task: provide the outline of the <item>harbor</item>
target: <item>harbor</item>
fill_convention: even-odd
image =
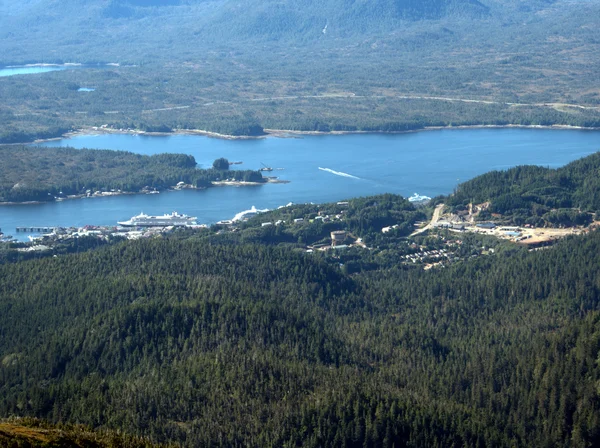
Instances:
[[[258,169],[263,161],[283,180],[291,183],[275,184],[267,183],[256,187],[191,189],[183,188],[177,191],[163,191],[159,194],[105,195],[83,200],[68,200],[34,204],[12,204],[0,206],[0,227],[6,233],[26,242],[29,232],[16,232],[16,227],[83,227],[87,225],[113,226],[143,211],[150,215],[159,215],[176,210],[198,218],[198,223],[208,225],[224,220],[229,220],[238,213],[255,205],[257,209],[273,209],[288,203],[321,203],[341,201],[354,197],[393,193],[409,198],[414,195],[432,197],[451,193],[458,184],[490,170],[502,170],[516,165],[533,164],[552,167],[561,166],[577,158],[597,152],[599,131],[525,129],[477,129],[473,130],[447,130],[395,135],[364,134],[358,135],[312,136],[295,139],[223,140],[191,135],[156,137],[112,134],[108,135],[83,136],[51,142],[44,146],[64,146],[126,150],[141,154],[180,153],[193,155],[201,168],[209,168],[217,157],[225,157],[229,160],[244,161],[244,166]],[[285,167],[284,171],[277,171],[278,167]]]
[[[170,226],[137,226],[133,227],[115,226],[101,226],[87,225],[83,227],[70,227],[66,228],[60,227],[52,228],[51,232],[34,235],[28,234],[26,240],[22,239],[17,240],[10,236],[0,237],[0,242],[6,242],[19,243],[24,244],[17,249],[23,252],[51,250],[55,245],[83,238],[92,238],[107,242],[121,239],[134,240],[146,238],[150,238],[170,234],[178,229],[187,228],[194,230],[200,230],[208,228],[208,225]],[[26,241],[30,243],[25,245]]]

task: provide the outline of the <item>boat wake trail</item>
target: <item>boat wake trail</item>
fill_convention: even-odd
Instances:
[[[340,176],[355,179],[360,179],[358,180],[362,179],[358,177],[347,173],[335,171],[329,168],[326,168],[318,167],[319,170],[327,172]]]

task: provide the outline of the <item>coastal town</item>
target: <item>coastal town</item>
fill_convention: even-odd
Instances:
[[[341,201],[333,204],[315,205],[290,203],[275,210],[252,208],[239,213],[229,220],[221,220],[211,225],[198,223],[197,218],[179,214],[175,212],[160,216],[139,215],[111,226],[88,225],[80,227],[16,227],[18,238],[0,233],[0,242],[20,253],[51,253],[57,248],[77,241],[94,240],[101,244],[111,244],[119,241],[167,237],[177,232],[190,235],[201,232],[217,235],[238,234],[253,229],[263,235],[274,233],[285,235],[308,234],[317,226],[333,229],[308,242],[299,240],[292,245],[308,254],[319,253],[342,260],[354,250],[376,253],[394,251],[400,264],[424,269],[441,268],[465,259],[493,255],[501,244],[514,244],[532,250],[547,248],[563,237],[587,233],[599,224],[595,222],[588,226],[561,228],[536,228],[526,224],[522,226],[506,225],[491,221],[477,221],[477,216],[487,205],[469,206],[470,213],[452,213],[442,204],[430,208],[431,221],[415,221],[413,232],[406,236],[398,237],[397,230],[400,223],[375,229],[379,237],[361,235],[348,229],[348,201]],[[428,207],[429,197],[417,202],[419,208]],[[295,241],[295,237],[280,241]]]

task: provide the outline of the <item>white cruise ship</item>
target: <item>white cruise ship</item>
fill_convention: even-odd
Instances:
[[[158,227],[181,226],[197,225],[197,218],[175,212],[174,213],[158,216],[152,216],[142,213],[136,216],[127,221],[118,222],[119,225],[126,227]]]

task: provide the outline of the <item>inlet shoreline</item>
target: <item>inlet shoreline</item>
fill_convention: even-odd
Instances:
[[[398,131],[329,131],[325,132],[319,131],[305,131],[287,130],[265,129],[267,135],[262,137],[277,137],[281,138],[307,135],[314,136],[341,135],[369,134],[384,135],[404,134],[431,131],[444,130],[462,130],[485,129],[536,129],[559,130],[573,130],[596,131],[600,130],[600,127],[585,127],[566,125],[529,125],[509,124],[507,125],[470,125],[448,126],[427,126],[419,129]]]
[[[5,202],[0,202],[0,206],[21,205],[37,205],[49,203],[60,202],[69,200],[92,199],[98,198],[119,196],[149,194],[144,192],[127,192],[123,191],[121,192],[110,192],[110,194],[92,195],[88,196],[84,194],[70,195],[66,197],[61,197],[59,200],[55,199],[48,201],[39,201]]]
[[[388,135],[402,134],[431,131],[444,130],[497,129],[531,129],[564,130],[599,131],[600,127],[586,127],[566,125],[531,125],[510,124],[506,125],[469,125],[447,126],[427,126],[419,129],[396,131],[304,131],[280,129],[264,129],[265,134],[258,136],[237,136],[196,129],[180,129],[169,132],[152,132],[136,130],[113,129],[97,127],[84,127],[64,134],[58,137],[43,139],[37,139],[32,142],[20,143],[18,144],[30,144],[43,143],[87,135],[105,135],[110,134],[129,135],[152,136],[195,135],[228,140],[250,140],[263,139],[271,137],[280,138],[301,138],[305,136],[315,136],[373,134]]]
[[[157,193],[147,192],[132,192],[128,191],[114,192],[103,192],[102,194],[92,195],[79,194],[77,195],[71,195],[58,199],[54,199],[50,201],[34,201],[12,202],[0,202],[0,206],[21,205],[38,205],[46,203],[59,202],[68,200],[89,199],[109,197],[131,195],[148,195],[160,193],[161,190],[156,190]],[[291,181],[276,179],[278,178],[265,178],[265,182],[231,181],[211,181],[211,187],[195,187],[190,185],[180,188],[172,187],[161,191],[197,190],[206,190],[207,188],[218,187],[255,187],[270,184],[283,184],[288,183]]]

